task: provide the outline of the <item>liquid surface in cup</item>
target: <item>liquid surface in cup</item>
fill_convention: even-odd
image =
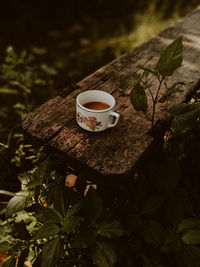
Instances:
[[[99,102],[95,101],[93,102],[89,102],[84,104],[83,106],[86,108],[94,110],[102,110],[110,108],[111,107],[107,104],[103,102]]]

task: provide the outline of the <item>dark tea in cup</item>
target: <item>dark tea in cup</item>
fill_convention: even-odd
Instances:
[[[97,110],[104,110],[110,108],[110,105],[107,104],[103,102],[92,101],[94,102],[89,102],[84,104],[83,106],[88,109]]]
[[[100,90],[88,90],[79,94],[76,99],[76,119],[79,126],[84,129],[88,131],[94,132],[98,132],[106,130],[108,128],[114,127],[117,123],[119,119],[120,115],[117,113],[113,111],[113,110],[115,106],[115,101],[114,97],[110,94],[104,91]]]

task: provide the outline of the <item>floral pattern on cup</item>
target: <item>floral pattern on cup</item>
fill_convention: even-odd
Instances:
[[[96,117],[92,116],[87,116],[89,117],[83,116],[82,115],[79,111],[79,113],[77,113],[77,121],[80,123],[84,123],[93,131],[94,131],[100,128],[101,126],[102,128],[102,126],[101,122],[98,122]]]

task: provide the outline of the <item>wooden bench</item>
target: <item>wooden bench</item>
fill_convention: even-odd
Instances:
[[[184,59],[183,64],[169,80],[169,82],[181,81],[185,83],[184,89],[184,93],[178,93],[170,100],[171,104],[184,101],[188,95],[196,88],[199,82],[200,74],[200,6],[197,9],[162,32],[158,35],[103,67],[81,81],[77,85],[77,89],[69,94],[65,97],[58,96],[48,101],[36,109],[23,119],[22,125],[25,132],[54,148],[66,156],[67,161],[75,168],[82,169],[87,169],[94,173],[108,177],[126,175],[132,170],[138,161],[153,142],[153,137],[149,134],[150,122],[145,118],[141,112],[135,111],[130,103],[129,96],[130,89],[124,90],[120,87],[121,83],[135,73],[139,71],[140,67],[146,64],[154,65],[165,47],[179,36],[183,36],[184,54]],[[116,99],[116,110],[121,116],[120,120],[116,127],[109,129],[104,132],[94,133],[85,131],[77,125],[75,117],[75,101],[77,94],[83,91],[94,89],[103,90],[112,94]],[[164,117],[163,104],[159,104],[157,108],[156,122]],[[154,80],[152,81],[152,90],[156,88]],[[152,102],[149,95],[149,102]]]

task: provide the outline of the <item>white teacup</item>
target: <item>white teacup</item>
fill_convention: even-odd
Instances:
[[[113,127],[116,125],[119,119],[120,115],[117,113],[113,111],[115,105],[115,101],[114,97],[110,94],[104,91],[96,90],[89,90],[79,94],[76,99],[76,116],[77,122],[79,126],[86,130],[94,132],[97,132],[102,131],[108,128]]]

